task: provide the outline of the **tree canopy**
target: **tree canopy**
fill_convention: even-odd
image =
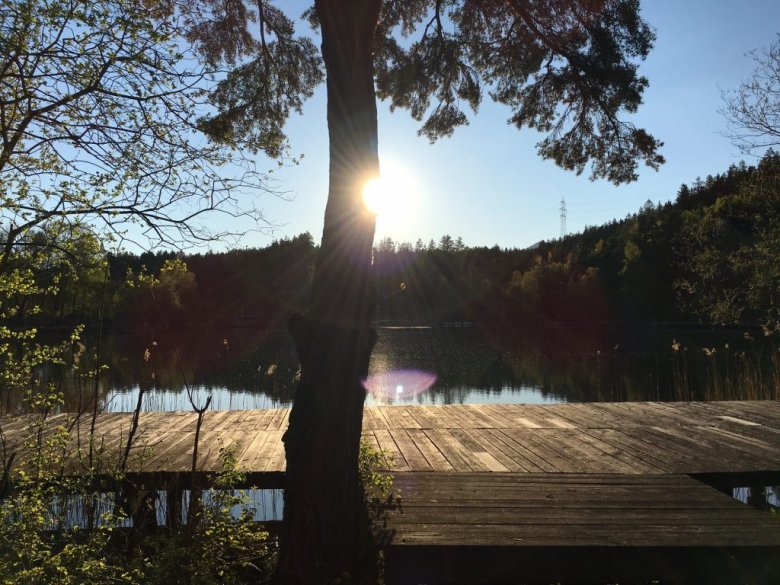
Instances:
[[[638,65],[651,49],[655,37],[651,28],[640,17],[638,0],[600,0],[585,2],[574,0],[390,0],[382,3],[373,50],[377,96],[390,102],[391,109],[404,108],[421,124],[419,133],[432,141],[451,134],[477,111],[485,95],[510,109],[509,122],[519,128],[528,127],[547,134],[538,144],[539,153],[562,167],[580,173],[590,164],[592,176],[617,183],[635,180],[639,161],[655,169],[664,161],[658,151],[662,143],[620,116],[637,111],[648,81],[638,74]],[[321,57],[312,37],[298,34],[293,19],[269,1],[254,2],[205,0],[197,14],[191,12],[189,37],[211,62],[224,62],[231,68],[209,97],[218,111],[201,119],[201,127],[217,139],[234,145],[247,145],[276,156],[285,139],[283,126],[291,111],[298,111],[324,78]],[[304,14],[316,28],[319,15],[312,8]]]
[[[121,237],[141,237],[145,243],[190,243],[213,236],[197,222],[202,213],[214,210],[261,219],[255,210],[241,211],[236,204],[236,187],[262,188],[261,175],[222,147],[207,144],[191,122],[202,105],[201,93],[210,73],[179,47],[180,24],[166,3],[155,0],[144,2],[116,0],[21,0],[3,4],[0,22],[0,220],[7,256],[12,246],[22,245],[29,230],[54,219],[71,223],[99,223]],[[140,231],[127,232],[128,221],[140,224]]]

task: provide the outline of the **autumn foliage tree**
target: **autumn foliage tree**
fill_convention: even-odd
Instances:
[[[285,143],[283,124],[324,79],[327,85],[327,112],[330,143],[330,176],[321,248],[314,277],[310,310],[289,323],[301,358],[302,375],[285,437],[287,468],[284,536],[279,579],[285,583],[326,583],[347,573],[357,580],[370,580],[372,552],[357,465],[365,391],[362,385],[375,337],[371,324],[373,305],[371,255],[376,219],[362,206],[361,186],[379,171],[376,99],[388,100],[392,109],[403,108],[422,124],[419,133],[434,142],[464,125],[486,96],[508,108],[509,123],[543,132],[538,154],[578,174],[590,166],[591,176],[619,183],[635,179],[640,162],[656,169],[663,161],[658,140],[623,118],[638,108],[648,80],[638,74],[638,64],[649,52],[655,37],[651,29],[640,17],[638,0],[316,0],[303,17],[317,30],[311,37],[297,33],[292,17],[269,0],[204,0],[187,8],[190,39],[210,63],[225,65],[229,69],[210,94],[213,110],[200,119],[200,126],[218,141],[239,148],[260,149],[275,156]]]

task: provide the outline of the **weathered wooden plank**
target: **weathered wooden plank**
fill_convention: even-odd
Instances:
[[[517,405],[524,412],[526,417],[530,418],[538,428],[565,428],[569,423],[562,421],[555,415],[555,411],[549,408],[550,405],[530,404]],[[560,427],[563,423],[564,427]]]
[[[274,416],[268,424],[268,430],[286,430],[288,423],[289,409],[276,409],[274,412]]]
[[[214,468],[204,467],[204,461],[208,459],[209,454],[218,451],[221,439],[223,435],[220,431],[206,430],[201,429],[198,438],[198,448],[196,465],[196,469],[200,471],[208,471]],[[192,435],[191,445],[189,449],[185,449],[180,456],[173,464],[178,470],[187,470],[192,463],[192,457],[195,445],[194,440],[194,435]]]
[[[228,448],[235,459],[237,466],[237,468],[244,455],[250,447],[257,436],[256,431],[247,431],[243,427],[239,430],[236,430],[233,434],[233,441]]]
[[[469,454],[457,440],[448,433],[446,429],[433,429],[424,431],[428,437],[445,457],[454,470],[459,471],[470,471],[474,469],[471,464]]]
[[[743,407],[741,403],[737,406],[727,402],[725,406],[720,403],[692,403],[689,408],[698,410],[700,418],[705,421],[702,426],[716,426],[729,429],[735,432],[744,433],[753,436],[772,437],[775,442],[780,441],[780,411],[773,417],[771,413],[770,403],[763,403],[764,412],[754,413]]]
[[[108,437],[113,438],[119,435],[126,435],[131,426],[132,414],[120,413],[116,415],[99,415],[95,421],[95,435],[98,437]],[[91,427],[91,417],[81,416],[77,421],[73,421],[71,432],[77,432],[82,435],[89,434]],[[150,413],[142,413],[139,413],[139,426],[142,421],[145,426],[157,419]]]
[[[246,410],[236,410],[232,411],[227,411],[227,416],[216,422],[213,427],[213,430],[218,431],[224,431],[228,430],[239,429],[243,426],[243,421],[248,417]]]
[[[389,453],[392,457],[392,469],[400,471],[404,471],[411,470],[406,460],[391,434],[389,430],[382,429],[378,429],[373,432],[373,434],[377,441],[381,450]]]
[[[206,448],[202,451],[199,450],[199,455],[198,468],[205,471],[221,471],[223,458],[226,450],[230,449],[239,437],[239,432],[226,433],[222,430],[211,430],[210,433],[215,436],[209,441],[205,436],[201,446]]]
[[[543,501],[535,500],[529,505],[513,505],[503,502],[498,505],[488,505],[479,500],[470,500],[446,503],[436,502],[430,505],[405,502],[402,511],[390,512],[387,519],[395,526],[422,524],[432,525],[441,524],[460,525],[462,530],[473,525],[484,525],[525,527],[543,524],[552,530],[553,525],[560,531],[567,531],[569,526],[575,524],[589,528],[608,525],[620,525],[623,533],[644,530],[647,526],[639,526],[642,522],[669,526],[670,531],[690,526],[697,527],[712,526],[721,529],[738,523],[741,528],[767,525],[766,520],[730,506],[704,508],[684,507],[679,503],[674,507],[667,504],[638,507],[601,507],[602,498],[574,501],[565,507],[553,508],[545,507]]]
[[[744,532],[733,532],[720,527],[709,528],[698,526],[679,527],[674,529],[664,526],[645,526],[641,532],[633,532],[627,536],[621,525],[590,526],[586,529],[570,522],[552,535],[548,527],[525,527],[521,530],[516,525],[471,525],[464,531],[461,525],[419,525],[408,529],[401,525],[397,527],[392,546],[447,546],[496,547],[515,546],[552,547],[571,546],[670,547],[746,547],[746,540],[752,546],[778,546],[777,536],[771,527],[766,527],[768,533],[754,529]]]
[[[284,444],[281,440],[285,430],[270,430],[268,443],[272,444],[273,448],[268,456],[266,465],[263,470],[265,472],[280,472],[285,470],[286,465]]]
[[[142,443],[149,446],[156,451],[163,448],[179,433],[189,434],[193,438],[197,417],[192,413],[181,413],[181,416],[151,417],[139,419],[138,430],[132,441]],[[127,427],[117,429],[114,434],[116,438],[121,438],[121,443],[125,445],[129,436],[131,421],[129,417],[125,421]]]
[[[391,406],[383,406],[378,408],[381,415],[387,422],[387,429],[394,429],[403,428],[402,422],[397,414],[397,407]]]
[[[363,432],[370,431],[374,430],[377,426],[374,417],[373,408],[368,407],[363,410],[362,428]]]
[[[192,457],[194,449],[194,433],[182,433],[179,440],[161,457],[156,459],[156,464],[153,469],[148,465],[144,466],[144,470],[165,471],[176,473],[192,470]]]
[[[255,471],[259,470],[255,466],[255,462],[260,460],[259,453],[268,440],[270,433],[267,431],[254,430],[248,433],[252,435],[252,439],[238,458],[238,468],[242,471]],[[265,468],[264,463],[262,468]]]
[[[473,421],[470,418],[465,410],[461,408],[454,409],[446,406],[438,406],[439,416],[441,419],[446,421],[444,428],[448,429],[469,427],[473,425]]]
[[[210,410],[203,413],[201,430],[204,432],[219,432],[223,425],[223,422],[229,419],[234,411],[229,411],[225,410],[219,411],[214,411]]]
[[[504,465],[484,448],[479,442],[470,436],[465,429],[452,429],[450,432],[463,446],[471,452],[471,457],[475,459],[487,470],[493,472],[502,472],[509,471],[509,468]]]
[[[419,407],[437,422],[437,423],[429,428],[457,428],[457,421],[448,413],[456,411],[449,407],[438,405],[433,406],[427,406]]]
[[[594,448],[588,443],[581,441],[579,432],[573,433],[557,429],[533,429],[532,434],[537,441],[545,445],[553,446],[558,452],[563,453],[562,457],[568,463],[569,467],[566,471],[570,471],[575,469],[574,465],[582,466],[584,471],[592,473],[637,473],[635,469],[616,459],[606,457],[604,453]]]
[[[749,452],[742,451],[725,442],[712,437],[707,434],[705,429],[698,427],[681,428],[653,426],[649,430],[656,433],[665,435],[670,437],[679,444],[686,444],[693,450],[698,450],[701,459],[708,459],[705,454],[710,454],[709,463],[713,465],[715,469],[726,470],[738,467],[744,464],[762,465],[762,459],[753,457]]]
[[[394,546],[630,546],[780,546],[780,520],[741,504],[713,489],[686,476],[569,474],[431,473],[429,474],[396,474],[396,485],[400,488],[403,506],[389,512],[386,520],[389,529],[395,533]]]
[[[464,404],[454,411],[458,414],[456,422],[459,429],[466,428],[481,428],[485,426],[484,422],[477,411],[470,406],[472,405]],[[494,426],[490,424],[486,426]]]
[[[542,428],[545,426],[543,421],[534,417],[523,408],[522,405],[516,405],[506,405],[505,408],[512,424],[508,428],[519,428],[523,429],[532,428]]]
[[[400,406],[367,408],[364,417],[366,435],[382,430],[374,439],[391,447],[403,469],[535,472],[616,471],[627,473],[662,472],[700,473],[759,472],[780,473],[780,401],[749,403],[733,401],[718,403],[638,403],[614,404]],[[261,447],[271,450],[256,461],[264,468],[270,457],[282,453],[265,439],[256,441],[256,434],[283,430],[287,424],[289,409],[250,411],[208,411],[204,416],[201,441],[201,465],[218,467],[217,451],[221,433],[237,435],[233,438],[222,437],[223,444],[229,440],[239,451],[242,469],[263,472],[246,466]],[[186,469],[194,436],[196,416],[193,412],[165,413],[142,412],[132,451],[135,455],[151,449],[152,453],[143,463],[135,458],[132,463],[147,471],[173,471]],[[132,419],[132,413],[101,413],[95,421],[97,443],[111,461],[123,450]],[[91,424],[90,417],[62,413],[54,421],[72,427],[70,447],[86,448]],[[23,417],[0,420],[9,450],[23,442],[28,425]],[[22,452],[16,461],[25,461]]]
[[[277,436],[281,436],[280,431],[274,431],[267,430],[263,431],[258,431],[258,435],[257,439],[253,441],[250,447],[245,453],[242,459],[242,467],[249,471],[265,471],[274,450],[277,446],[275,440]]]
[[[560,428],[569,429],[577,427],[569,421],[557,416],[557,411],[551,410],[544,405],[528,404],[523,406],[527,411],[535,416],[543,424],[543,428]]]
[[[486,425],[485,428],[508,428],[514,426],[513,422],[510,417],[506,416],[505,408],[504,410],[498,405],[484,404],[474,405],[475,409],[483,415],[488,420],[492,421],[492,425]]]
[[[393,440],[400,451],[410,470],[417,471],[433,471],[433,469],[425,457],[408,434],[408,429],[397,429],[388,431]]]
[[[455,469],[452,465],[426,434],[423,429],[408,429],[407,433],[418,449],[424,456],[430,467],[435,471],[451,471]]]
[[[780,468],[780,451],[778,447],[780,443],[780,438],[769,435],[754,434],[746,429],[741,428],[736,431],[728,428],[710,426],[708,427],[697,427],[696,431],[709,436],[714,443],[722,441],[750,457],[759,460],[756,462],[767,462]]]
[[[531,461],[541,469],[547,472],[562,472],[567,470],[572,471],[567,463],[561,459],[560,454],[553,452],[542,446],[538,445],[532,440],[527,430],[511,429],[502,429],[498,430],[490,430],[491,434],[510,446],[527,460]],[[582,471],[582,469],[574,470],[575,471]]]
[[[391,428],[387,418],[384,416],[383,407],[372,407],[372,413],[374,417],[376,425],[375,430],[386,430]]]
[[[497,427],[495,418],[486,413],[478,404],[464,404],[463,408],[468,410],[470,417],[474,422],[473,428],[493,428]]]
[[[591,404],[572,403],[568,403],[557,408],[553,408],[549,405],[544,406],[551,412],[555,412],[560,416],[572,420],[577,427],[586,428],[615,428],[623,423],[623,417],[617,417],[610,412],[599,409],[591,408]]]
[[[587,412],[591,413],[593,416],[602,415],[604,424],[601,428],[618,428],[626,426],[644,426],[648,424],[648,420],[646,412],[631,408],[629,403],[605,403],[597,405],[593,403],[593,408],[588,408]],[[586,405],[591,407],[591,404]]]
[[[512,451],[504,445],[498,441],[491,440],[483,434],[488,429],[464,429],[463,432],[482,447],[484,451],[488,453],[508,471],[515,472],[526,472],[530,470],[510,455]]]
[[[436,418],[430,414],[426,408],[422,406],[416,406],[414,407],[406,407],[406,409],[409,414],[417,423],[417,428],[423,429],[436,427],[438,422]]]
[[[627,417],[633,424],[640,425],[646,425],[651,424],[655,421],[664,421],[664,426],[682,426],[687,427],[700,424],[691,408],[680,410],[668,407],[670,403],[658,402],[649,402],[647,403],[637,403],[617,404],[617,408],[607,405],[608,409],[615,411],[619,409],[625,412]]]
[[[611,461],[616,470],[625,473],[662,473],[664,468],[652,464],[647,461],[645,457],[638,456],[627,451],[624,447],[615,445],[614,443],[602,440],[584,430],[569,434],[576,440],[577,445],[581,448],[589,447],[592,451],[594,457],[598,459]]]
[[[640,438],[634,437],[622,430],[606,429],[582,429],[583,440],[588,440],[589,437],[608,445],[611,445],[625,453],[626,460],[639,461],[648,467],[647,473],[659,472],[666,473],[672,472],[680,467],[681,462],[666,450],[645,441]]]
[[[422,428],[415,418],[411,413],[414,407],[402,406],[395,406],[399,414],[403,424],[403,428],[408,429],[417,429]]]
[[[698,403],[699,407],[707,408],[735,418],[745,420],[776,429],[780,429],[780,401],[776,400],[772,401],[760,401],[756,402],[748,401],[731,401],[707,403]]]
[[[261,431],[267,431],[269,422],[272,420],[275,414],[274,410],[270,409],[264,410],[253,411],[253,413],[244,424],[248,425],[248,430]]]
[[[519,444],[514,440],[500,431],[495,429],[481,429],[477,431],[485,437],[485,439],[495,443],[496,447],[506,454],[527,472],[556,472],[560,470],[551,465],[524,446]]]
[[[103,462],[111,465],[119,463],[119,458],[126,448],[127,443],[130,439],[130,433],[132,422],[132,415],[111,422],[105,427],[96,421],[95,438],[93,444],[93,449],[96,456],[103,458]],[[138,416],[138,427],[132,439],[132,446],[133,459],[128,459],[128,464],[134,467],[138,464],[138,456],[151,445],[155,445],[158,438],[151,433],[145,435],[145,429],[156,420],[152,413],[142,413]],[[77,444],[82,457],[89,449],[88,445],[91,422],[83,426],[80,420],[78,425],[73,429],[70,442],[70,447],[75,449]]]
[[[139,471],[153,472],[180,471],[182,470],[174,470],[170,463],[178,460],[181,452],[188,448],[190,453],[194,442],[194,432],[172,432],[170,441],[156,447],[153,451],[149,459],[141,463]]]

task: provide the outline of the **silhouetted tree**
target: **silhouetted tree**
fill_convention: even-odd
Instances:
[[[211,62],[223,61],[232,67],[210,96],[217,112],[200,123],[215,138],[237,146],[244,144],[277,155],[284,144],[283,125],[291,109],[298,109],[326,73],[330,151],[330,180],[321,247],[314,276],[310,311],[289,323],[301,357],[302,375],[285,437],[287,469],[284,536],[279,579],[288,584],[329,582],[347,572],[358,581],[366,577],[364,560],[373,558],[357,464],[365,390],[362,385],[375,337],[370,325],[373,308],[371,261],[375,219],[361,204],[361,185],[379,172],[376,97],[389,100],[392,108],[405,107],[422,125],[419,133],[434,141],[468,122],[464,106],[476,111],[487,86],[491,98],[510,107],[512,124],[549,133],[538,145],[540,155],[579,173],[591,162],[592,175],[618,183],[634,179],[639,160],[654,168],[661,163],[658,140],[619,117],[638,108],[647,81],[637,74],[637,62],[649,53],[655,35],[640,18],[638,0],[611,0],[584,3],[577,0],[414,0],[317,0],[307,14],[321,35],[321,54],[310,39],[296,36],[293,22],[270,1],[203,0],[191,14],[191,38]]]

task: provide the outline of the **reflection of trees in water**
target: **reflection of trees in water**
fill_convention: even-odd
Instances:
[[[545,352],[516,344],[507,356],[517,379],[524,379],[541,388],[542,392],[565,396],[567,401],[584,402],[599,401],[773,399],[780,397],[780,356],[776,340],[771,336],[759,338],[740,330],[721,330],[703,329],[673,332],[668,330],[622,332],[622,342],[609,347],[584,352],[558,351],[547,346]]]
[[[437,394],[455,392],[459,389],[477,389],[486,393],[499,393],[508,385],[515,385],[512,370],[499,349],[490,344],[473,328],[453,329],[432,329],[408,330],[381,329],[371,360],[370,373],[402,369],[417,369],[435,373],[438,380],[429,392]]]
[[[165,393],[179,393],[187,387],[198,388],[200,393],[212,389],[227,392],[264,394],[270,402],[288,404],[293,398],[298,362],[291,340],[284,334],[272,334],[252,329],[223,331],[188,328],[170,334],[148,335],[104,335],[100,347],[101,363],[105,365],[97,382],[97,395],[100,403],[105,404],[115,392],[153,391],[159,401]],[[52,381],[63,393],[65,400],[64,409],[72,411],[91,408],[91,401],[95,393],[95,378],[87,373],[94,370],[98,344],[97,337],[86,336],[78,370],[67,367],[52,367],[38,373],[42,378]],[[6,411],[18,408],[20,396],[5,400]],[[153,400],[148,394],[146,400]]]
[[[776,342],[759,334],[745,336],[743,331],[717,332],[706,330],[673,333],[665,330],[633,337],[633,343],[623,343],[590,351],[569,351],[533,341],[507,343],[472,328],[435,328],[427,329],[380,329],[369,373],[414,369],[437,374],[436,383],[425,393],[402,403],[520,402],[531,399],[580,402],[635,400],[725,399],[777,398],[780,394],[780,356]],[[98,399],[102,404],[117,392],[129,404],[140,387],[147,391],[147,408],[190,408],[179,396],[186,384],[197,389],[199,394],[221,393],[223,408],[290,405],[295,391],[299,359],[286,332],[269,333],[253,329],[213,330],[189,328],[177,331],[175,335],[104,335],[101,352],[108,367],[98,380]],[[69,367],[49,368],[38,375],[54,382],[65,395],[65,410],[89,409],[95,390],[94,377],[74,374]],[[93,369],[96,340],[87,338],[79,353],[81,373]],[[6,412],[17,410],[21,397],[4,396],[2,407]]]
[[[298,367],[297,355],[288,336],[283,333],[270,334],[249,329],[245,330],[236,329],[229,331],[190,331],[174,336],[160,336],[154,339],[149,361],[132,357],[121,360],[112,371],[110,386],[114,388],[126,387],[151,374],[154,389],[179,390],[186,384],[193,386],[222,388],[239,392],[261,392],[276,400],[286,402],[291,399],[294,388],[294,380]],[[150,342],[126,339],[120,340],[126,347],[118,353],[125,356],[144,356]]]

